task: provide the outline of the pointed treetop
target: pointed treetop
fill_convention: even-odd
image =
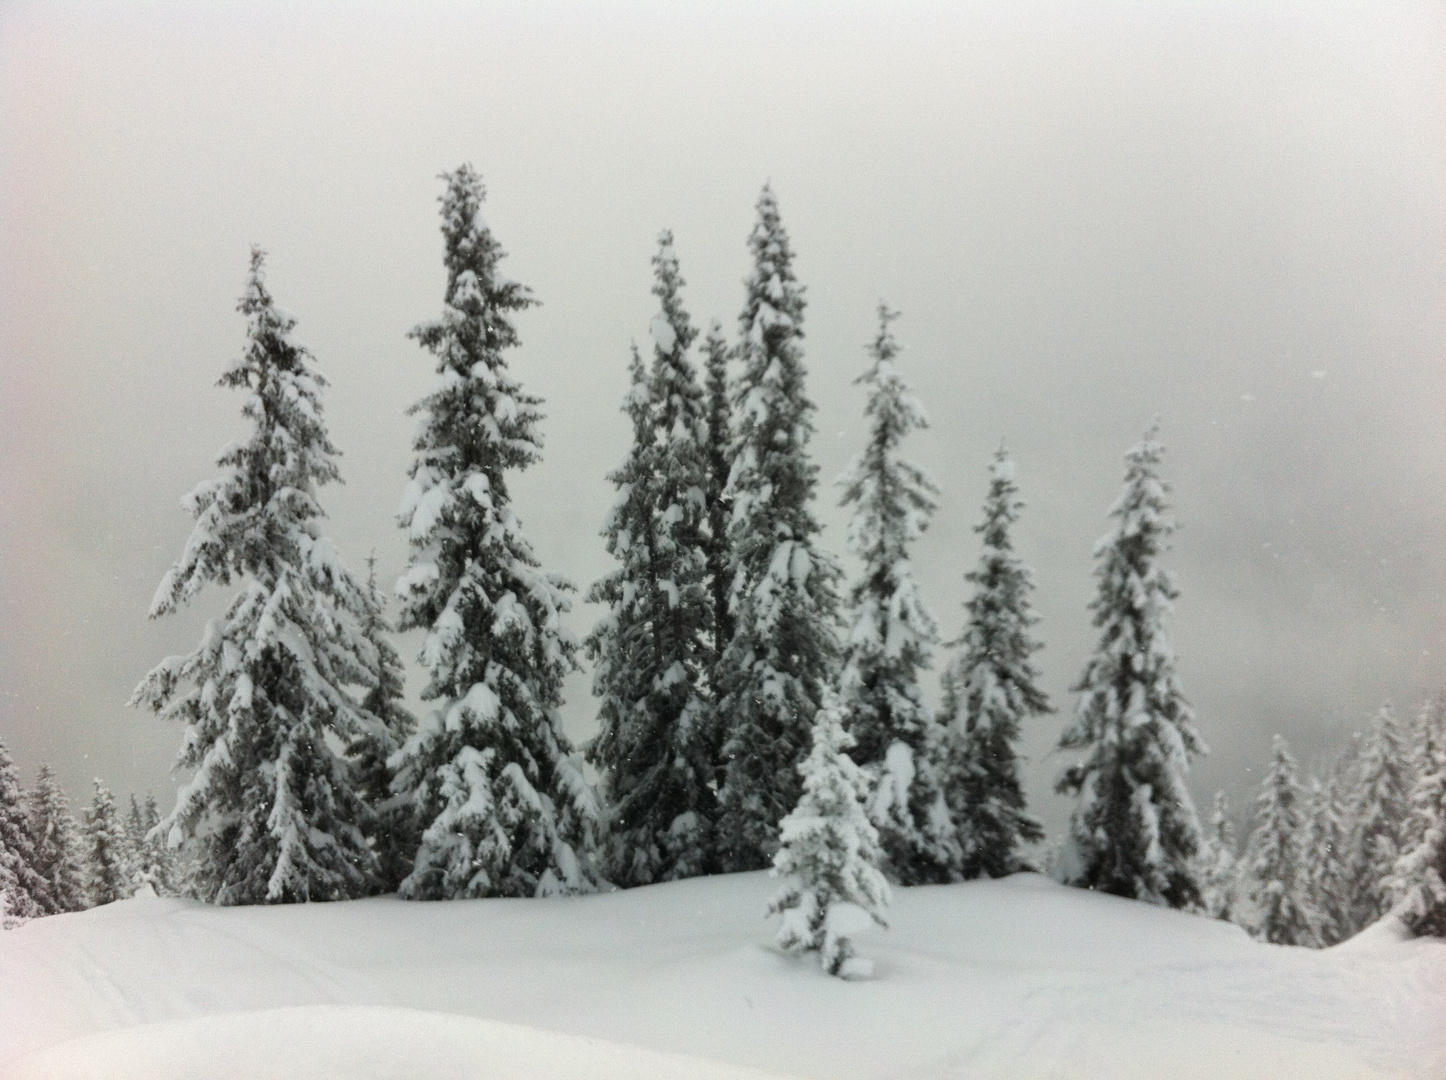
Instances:
[[[658,251],[652,259],[655,277],[651,292],[659,298],[662,310],[654,317],[650,325],[650,332],[659,354],[669,356],[687,351],[697,335],[682,304],[681,289],[685,284],[673,246],[673,233],[665,228],[658,236]]]
[[[805,290],[797,281],[792,268],[793,254],[788,236],[782,224],[776,199],[770,187],[765,185],[756,205],[758,218],[747,242],[754,259],[754,270],[745,283],[748,290],[748,299],[741,318],[741,333],[746,343],[757,344],[768,338],[775,349],[792,338],[801,338]]]
[[[442,206],[442,230],[447,281],[444,298],[447,310],[440,319],[415,327],[408,335],[436,354],[438,373],[451,369],[464,378],[476,374],[472,369],[480,362],[493,369],[502,364],[501,351],[520,343],[507,312],[524,310],[539,303],[528,287],[498,274],[498,265],[506,253],[483,220],[480,209],[486,193],[481,178],[469,163],[439,176],[447,185],[439,200]]]

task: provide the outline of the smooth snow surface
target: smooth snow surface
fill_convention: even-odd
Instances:
[[[769,1075],[750,1069],[471,1017],[372,1006],[312,1005],[201,1017],[119,1029],[61,1044],[24,1058],[6,1071],[7,1080],[112,1080],[140,1076],[153,1080],[191,1080],[202,1077],[232,1080],[389,1080],[406,1077],[434,1077],[452,1080],[769,1080]]]
[[[814,956],[787,956],[770,945],[773,928],[761,915],[777,882],[759,873],[697,879],[609,894],[545,900],[404,902],[389,897],[343,903],[224,909],[148,897],[34,921],[0,935],[0,1077],[285,1077],[541,1078],[746,1076],[748,1068],[797,1077],[1024,1078],[1333,1080],[1446,1076],[1446,944],[1404,939],[1384,925],[1326,952],[1261,945],[1228,924],[1056,885],[1039,876],[896,890],[890,929],[868,939],[875,978],[848,982],[821,974]]]

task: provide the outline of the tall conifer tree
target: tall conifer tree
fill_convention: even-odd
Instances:
[[[1022,847],[1044,839],[1041,826],[1026,810],[1017,744],[1024,721],[1049,713],[1048,698],[1038,686],[1039,674],[1030,657],[1042,647],[1031,635],[1030,628],[1037,620],[1031,610],[1032,575],[1014,553],[1011,532],[1024,505],[1018,496],[1013,463],[1001,445],[992,462],[983,520],[974,530],[982,536],[980,563],[965,576],[975,589],[966,605],[967,621],[957,645],[961,651],[949,662],[944,674],[941,720],[945,728],[945,788],[959,852],[958,876],[967,880],[982,876],[999,877],[1031,867]]]
[[[654,651],[649,622],[656,606],[655,527],[651,490],[654,453],[650,386],[637,346],[632,347],[630,385],[622,407],[632,425],[632,440],[625,463],[608,475],[618,493],[603,526],[607,550],[621,565],[593,585],[586,599],[604,605],[607,610],[585,642],[593,666],[593,693],[599,700],[599,732],[587,749],[587,758],[599,768],[607,817],[604,868],[613,881],[628,877],[610,864],[620,861],[615,855],[631,847],[630,806],[639,772],[666,767],[656,755],[639,758],[643,734],[651,731],[648,703]]]
[[[1446,728],[1439,700],[1423,711],[1416,778],[1411,795],[1411,840],[1399,857],[1385,885],[1395,911],[1409,930],[1416,935],[1446,937]]]
[[[137,887],[135,852],[128,832],[116,808],[113,794],[96,778],[93,801],[86,811],[83,829],[83,844],[88,900],[90,905],[97,906],[133,897]]]
[[[733,634],[733,621],[729,609],[731,550],[728,531],[730,504],[725,495],[731,464],[731,428],[727,370],[728,352],[719,324],[715,320],[704,341],[707,430],[707,465],[706,498],[708,586],[712,609],[712,634],[714,663],[722,655]]]
[[[734,434],[731,473],[725,496],[732,501],[729,534],[732,555],[730,605],[735,631],[716,669],[721,715],[726,718],[718,841],[723,870],[766,868],[777,846],[778,823],[797,803],[801,788],[797,767],[811,745],[811,723],[836,672],[839,568],[815,543],[820,527],[809,510],[818,474],[806,454],[814,407],[805,394],[801,342],[804,297],[793,271],[793,255],[772,190],[766,185],[757,204],[758,219],[748,241],[754,262],[741,319],[740,372],[733,399]]]
[[[850,592],[852,623],[844,649],[839,687],[845,728],[856,742],[851,755],[871,779],[870,817],[879,832],[887,872],[902,885],[946,882],[957,859],[939,775],[941,739],[938,721],[925,706],[919,684],[919,672],[927,666],[939,632],[914,579],[909,551],[937,506],[937,485],[916,465],[899,456],[900,444],[910,432],[927,426],[926,414],[897,368],[898,347],[889,324],[899,315],[880,303],[878,333],[869,348],[872,364],[856,381],[867,389],[868,444],[840,479],[843,506],[853,508],[847,543],[862,563],[861,576]]]
[[[133,795],[131,801],[132,813],[128,815],[127,825],[135,858],[136,879],[148,883],[159,896],[177,896],[181,891],[176,853],[168,847],[164,833],[158,828],[161,820],[158,805],[153,795],[148,793],[143,804],[138,804]]]
[[[1352,892],[1349,873],[1349,815],[1347,803],[1355,759],[1350,755],[1342,755],[1332,766],[1323,780],[1313,780],[1308,792],[1307,817],[1302,844],[1306,881],[1313,911],[1314,946],[1325,947],[1339,943],[1354,933],[1351,909]]]
[[[1393,898],[1386,884],[1407,844],[1411,824],[1410,803],[1413,783],[1408,746],[1393,708],[1384,704],[1376,715],[1373,727],[1362,743],[1352,799],[1347,868],[1350,884],[1350,916],[1352,933],[1365,928],[1390,910]]]
[[[1200,876],[1204,911],[1211,917],[1225,921],[1234,921],[1237,906],[1236,899],[1239,869],[1237,865],[1235,832],[1224,792],[1217,792],[1207,834],[1202,844]]]
[[[55,905],[48,882],[37,869],[35,850],[23,802],[23,793],[14,764],[5,745],[0,741],[0,919],[27,919],[49,914]]]
[[[598,806],[558,718],[564,676],[575,668],[576,641],[560,626],[571,585],[541,571],[512,506],[506,477],[541,458],[540,399],[525,392],[508,370],[505,352],[519,343],[512,316],[536,303],[529,289],[497,272],[503,251],[479,213],[485,190],[479,175],[467,164],[443,177],[442,224],[447,277],[444,313],[410,335],[436,357],[437,384],[411,411],[421,416],[409,482],[399,517],[412,545],[409,564],[399,582],[399,629],[426,629],[420,660],[430,676],[422,698],[439,702],[398,753],[395,790],[405,795],[423,832],[412,870],[398,892],[414,899],[536,895],[590,891],[598,884],[588,856],[595,844]]]
[[[589,754],[602,771],[609,810],[607,875],[619,885],[637,885],[701,874],[711,866],[711,832],[716,813],[712,780],[713,761],[706,682],[711,660],[706,521],[707,433],[703,394],[687,352],[696,334],[682,305],[680,274],[670,232],[663,232],[653,264],[660,310],[652,322],[653,364],[646,377],[635,352],[632,387],[626,407],[634,425],[634,444],[623,467],[611,476],[620,494],[604,530],[610,550],[624,565],[594,588],[589,598],[607,604],[609,611],[587,644],[597,663],[594,685],[603,700],[602,729]]]
[[[1190,757],[1204,752],[1191,710],[1180,689],[1165,621],[1177,592],[1172,576],[1158,563],[1175,523],[1168,513],[1167,487],[1157,475],[1163,447],[1156,441],[1157,425],[1150,425],[1142,441],[1127,453],[1123,492],[1109,512],[1117,525],[1096,544],[1098,594],[1091,606],[1101,639],[1074,690],[1080,694],[1073,720],[1062,733],[1061,749],[1084,751],[1084,758],[1063,773],[1057,789],[1079,795],[1071,820],[1064,875],[1071,884],[1181,909],[1200,902],[1195,860],[1200,840],[1197,816],[1184,778]]]
[[[223,475],[199,485],[182,503],[197,520],[179,561],[164,577],[152,603],[151,618],[172,613],[208,584],[242,584],[223,617],[210,623],[194,653],[165,659],[137,687],[131,701],[186,725],[177,767],[192,771],[164,825],[171,838],[190,842],[197,854],[196,885],[204,898],[225,904],[327,900],[360,896],[374,887],[378,867],[361,828],[370,811],[352,787],[349,767],[332,742],[344,744],[373,720],[350,698],[347,687],[369,684],[374,660],[358,625],[367,597],[321,530],[317,488],[339,479],[334,449],[322,421],[321,391],[325,384],[309,351],[292,336],[296,320],[276,307],[264,281],[262,251],[253,248],[249,278],[237,309],[248,319],[248,348],[220,379],[221,386],[247,392],[242,414],[253,426],[248,438],[225,448],[218,459]]]
[[[1257,800],[1256,825],[1249,844],[1247,873],[1250,929],[1256,937],[1271,944],[1311,944],[1316,937],[1302,851],[1302,795],[1297,778],[1297,767],[1282,736],[1274,736],[1272,762]]]
[[[28,817],[34,852],[33,866],[46,882],[48,890],[47,913],[55,914],[83,910],[87,905],[78,826],[69,809],[69,803],[50,766],[42,764],[35,787],[27,793]]]
[[[385,602],[376,582],[375,556],[368,556],[366,591],[368,602],[361,628],[376,660],[371,683],[361,705],[373,722],[363,729],[348,748],[355,784],[359,793],[372,809],[369,833],[380,863],[382,887],[394,891],[410,871],[420,837],[407,801],[391,792],[393,773],[389,760],[416,728],[416,720],[403,703],[405,689],[402,662],[390,639],[392,629],[385,614]]]

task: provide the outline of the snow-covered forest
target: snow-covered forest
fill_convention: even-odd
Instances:
[[[1221,615],[1309,582],[1313,620],[1347,573],[1293,549],[1293,567],[1221,582],[1189,544],[1225,549],[1267,502],[1294,507],[1309,496],[1249,494],[1311,471],[1277,461],[1231,466],[1238,499],[1190,501],[1234,435],[1202,436],[1206,407],[1139,364],[1096,390],[1062,382],[1033,402],[990,399],[982,362],[939,341],[938,297],[993,296],[995,325],[1033,326],[1038,308],[1069,309],[1064,292],[1003,308],[959,247],[933,269],[943,294],[887,272],[836,293],[838,266],[809,247],[852,219],[789,169],[706,195],[744,271],[725,297],[713,248],[658,216],[588,268],[610,296],[628,288],[629,345],[578,332],[570,297],[543,287],[573,255],[504,213],[514,175],[479,143],[447,143],[444,171],[403,220],[355,219],[360,236],[425,232],[441,258],[425,269],[369,261],[366,284],[337,260],[335,291],[408,298],[411,313],[391,329],[413,390],[398,399],[311,327],[317,292],[304,230],[235,251],[231,350],[168,379],[165,410],[187,436],[141,439],[156,476],[185,476],[181,517],[147,519],[153,596],[122,633],[129,709],[166,748],[175,787],[136,785],[150,770],[142,742],[91,757],[7,705],[0,752],[0,1018],[0,1075],[192,1075],[249,1053],[260,1076],[303,1047],[315,1075],[1436,1076],[1446,1062],[1446,680],[1433,661],[1434,633],[1359,631],[1381,655],[1356,661],[1335,644],[1291,668],[1310,630],[1281,638],[1282,610],[1236,627]],[[1352,586],[1399,597],[1435,550],[1406,509],[1411,532]],[[580,393],[556,416],[558,374],[540,374],[530,342],[557,303]],[[1132,306],[1123,289],[1111,333],[1170,336],[1175,300]],[[1342,307],[1359,341],[1394,340],[1390,315]],[[887,260],[935,249],[938,236],[893,231]],[[1335,714],[1303,726],[1299,709],[1346,686]],[[1221,658],[1259,653],[1223,691]],[[1034,355],[1005,345],[991,364],[1027,367]],[[188,451],[201,425],[212,459],[200,472]],[[409,434],[366,420],[376,411],[405,415]],[[1304,689],[1285,674],[1310,669],[1334,680]],[[1041,352],[1042,373],[1062,369],[1058,341]],[[1263,273],[1225,259],[1263,297]],[[1200,596],[1217,598],[1209,620],[1188,621]],[[77,652],[77,683],[105,665]],[[1211,519],[1203,505],[1255,508]],[[1352,529],[1390,531],[1379,512]],[[31,655],[24,631],[5,650]]]
[[[1077,681],[1058,788],[1077,797],[1067,836],[1047,846],[1018,782],[1020,729],[1051,707],[1035,683],[1031,572],[1014,556],[1010,530],[1026,507],[1006,448],[993,455],[964,630],[945,650],[941,709],[926,707],[920,685],[940,632],[911,567],[910,548],[938,506],[939,487],[901,452],[908,434],[930,422],[907,380],[890,309],[882,303],[861,384],[869,439],[838,483],[859,570],[853,582],[820,544],[804,351],[805,295],[774,191],[764,186],[748,246],[754,260],[733,344],[716,327],[698,349],[672,233],[658,237],[650,359],[634,349],[624,408],[634,432],[603,531],[618,568],[589,589],[606,612],[586,639],[602,727],[586,748],[573,748],[559,721],[563,675],[577,666],[580,643],[565,622],[576,586],[538,564],[508,493],[515,476],[542,456],[540,401],[510,371],[514,314],[535,302],[528,288],[503,273],[503,247],[483,220],[484,181],[469,164],[443,176],[444,313],[411,332],[436,365],[436,387],[410,409],[420,420],[399,519],[413,551],[389,604],[372,571],[364,584],[324,533],[324,487],[342,478],[325,424],[325,378],[266,285],[264,252],[255,248],[238,310],[247,318],[247,342],[219,385],[239,391],[251,436],[220,451],[219,473],[185,498],[196,525],[155,595],[151,617],[170,615],[212,583],[234,592],[193,653],[166,658],[139,682],[131,703],[179,724],[184,785],[168,812],[132,797],[126,818],[102,783],[78,824],[47,765],[27,792],[3,759],[0,902],[6,922],[109,903],[142,891],[226,905],[352,899],[392,891],[413,900],[570,895],[771,866],[787,885],[775,902],[782,948],[816,951],[829,974],[861,973],[850,935],[886,918],[890,888],[1046,870],[1067,884],[1237,922],[1268,943],[1329,947],[1390,914],[1412,935],[1440,934],[1446,925],[1446,696],[1401,721],[1390,708],[1320,776],[1304,782],[1279,735],[1244,846],[1237,851],[1223,794],[1203,827],[1186,776],[1205,745],[1179,679],[1168,619],[1178,591],[1164,562],[1173,522],[1157,422],[1126,455],[1121,491],[1095,550],[1098,647]],[[391,622],[423,631],[424,714],[409,713]]]
[[[342,478],[325,424],[326,377],[267,288],[264,253],[255,247],[238,309],[247,319],[247,341],[219,385],[239,391],[251,436],[221,449],[218,474],[185,497],[196,525],[152,602],[151,617],[169,616],[212,583],[233,593],[192,653],[166,658],[139,682],[131,702],[179,725],[184,786],[164,815],[152,797],[122,812],[102,782],[78,822],[48,765],[27,791],[0,743],[0,915],[6,927],[138,897],[181,897],[221,906],[355,900],[390,892],[410,901],[575,896],[768,867],[782,886],[770,903],[780,951],[816,954],[822,972],[856,981],[876,974],[855,939],[890,920],[893,889],[1047,872],[1066,885],[1237,924],[1269,945],[1332,947],[1383,921],[1387,937],[1446,936],[1446,694],[1403,721],[1388,705],[1322,776],[1305,781],[1279,735],[1246,838],[1237,845],[1223,792],[1203,826],[1186,783],[1190,762],[1207,750],[1178,676],[1168,619],[1179,592],[1164,562],[1174,525],[1156,421],[1125,455],[1122,485],[1095,553],[1097,647],[1076,684],[1058,789],[1077,798],[1066,835],[1048,845],[1018,778],[1020,730],[1052,707],[1035,682],[1031,571],[1014,554],[1010,531],[1026,506],[1006,447],[992,457],[963,632],[946,646],[911,568],[910,549],[938,507],[939,487],[901,452],[908,433],[929,423],[905,376],[891,310],[883,304],[861,376],[869,439],[838,483],[859,570],[852,582],[820,541],[803,341],[806,303],[775,193],[765,185],[748,245],[755,261],[733,344],[715,326],[698,350],[672,234],[658,237],[650,359],[634,347],[624,402],[634,440],[610,478],[618,493],[602,529],[618,567],[588,590],[605,613],[586,639],[601,722],[597,737],[576,749],[559,722],[563,680],[583,645],[565,623],[575,586],[539,564],[508,494],[515,476],[542,456],[540,401],[510,371],[514,314],[535,302],[528,288],[504,275],[502,246],[483,220],[484,181],[466,164],[443,176],[444,307],[410,334],[435,359],[436,386],[410,409],[420,419],[400,515],[412,552],[389,604],[370,563],[363,583],[324,532],[324,488]],[[423,715],[408,711],[393,626],[422,630]],[[920,681],[935,649],[945,652],[940,710],[926,707]]]

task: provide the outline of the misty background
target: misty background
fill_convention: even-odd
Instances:
[[[735,331],[757,191],[772,181],[807,290],[805,336],[824,547],[844,555],[836,478],[864,441],[862,373],[880,299],[901,310],[902,367],[933,418],[906,448],[941,484],[944,504],[915,554],[916,572],[947,641],[960,631],[990,453],[1006,440],[1028,505],[1014,539],[1036,575],[1038,662],[1057,712],[1025,734],[1030,804],[1057,833],[1070,806],[1051,791],[1065,758],[1051,751],[1091,646],[1092,548],[1120,486],[1123,453],[1158,414],[1179,530],[1167,562],[1182,589],[1171,626],[1182,680],[1212,753],[1191,771],[1199,807],[1223,787],[1243,817],[1278,731],[1304,760],[1331,755],[1387,698],[1406,712],[1446,681],[1446,9],[1435,3],[775,3],[687,4],[9,3],[0,6],[0,733],[28,785],[48,760],[77,805],[97,775],[115,790],[171,797],[181,729],[124,705],[134,686],[165,655],[190,651],[231,594],[211,589],[182,616],[148,622],[149,599],[192,527],[178,500],[211,474],[220,446],[242,433],[241,396],[213,385],[245,340],[238,299],[252,242],[269,250],[268,283],[330,381],[325,414],[347,484],[321,490],[330,535],[358,573],[372,551],[388,588],[407,558],[395,523],[415,424],[403,411],[432,384],[432,359],[404,336],[443,302],[437,173],[470,160],[489,186],[484,215],[509,254],[501,270],[533,288],[543,305],[521,316],[512,371],[545,401],[546,460],[512,482],[518,510],[542,564],[585,588],[613,566],[598,535],[630,433],[621,411],[630,341],[646,342],[656,233],[673,228],[694,324]],[[589,677],[571,678],[564,720],[576,741],[595,730]],[[568,625],[581,638],[599,613],[578,600]]]

